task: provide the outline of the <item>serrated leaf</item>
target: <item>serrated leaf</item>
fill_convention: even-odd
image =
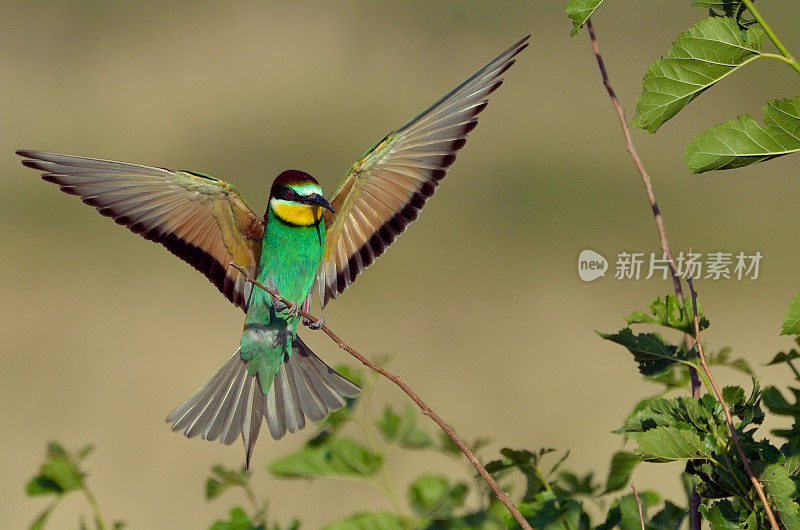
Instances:
[[[425,518],[434,519],[450,518],[454,509],[462,505],[468,492],[467,486],[462,483],[451,484],[445,476],[430,474],[425,474],[415,479],[410,485],[408,492],[409,503],[416,514]]]
[[[681,303],[675,295],[666,295],[663,300],[660,296],[650,305],[650,315],[640,310],[622,318],[630,325],[642,323],[662,326],[692,334],[694,333],[694,307],[691,298],[687,297]],[[703,315],[702,307],[698,301],[697,305],[698,323],[701,331],[709,326],[709,320]]]
[[[760,478],[764,486],[765,491],[770,499],[773,501],[778,515],[785,528],[800,528],[800,506],[793,500],[797,498],[797,488],[788,471],[783,466],[776,464],[771,464],[766,467]]]
[[[727,17],[711,17],[699,21],[687,31],[679,35],[667,57],[659,59],[648,68],[642,83],[643,91],[637,102],[635,116],[631,124],[653,133],[664,123],[671,118],[696,97],[728,75],[760,56],[759,51],[766,35],[759,25],[742,31],[735,19]]]
[[[627,486],[629,482],[634,469],[642,461],[637,454],[621,451],[614,454],[612,458],[607,478],[604,494],[617,491]]]
[[[685,151],[685,160],[689,169],[696,173],[714,170],[737,168],[796,152],[800,149],[800,97],[790,99],[770,100],[763,108],[764,126],[758,124],[752,116],[745,114],[741,115],[735,120],[730,120],[712,127],[692,139]],[[800,304],[796,296],[785,316],[781,334],[795,334],[800,333],[797,320],[800,316]]]
[[[577,35],[582,27],[599,6],[603,0],[569,0],[566,11],[567,15],[573,22],[573,28],[571,32],[572,36]]]
[[[315,478],[327,476],[352,476],[369,477],[375,474],[382,464],[382,458],[355,441],[347,438],[337,438],[316,446],[307,446],[296,452],[278,459],[269,464],[266,468],[273,474],[280,477],[298,477]]]
[[[792,300],[785,314],[780,335],[800,335],[800,291]],[[800,126],[800,118],[798,118],[798,126]],[[798,140],[798,145],[800,145],[800,137]],[[773,360],[772,364],[777,361]]]
[[[266,530],[260,525],[256,525],[241,507],[235,507],[229,511],[229,519],[215,522],[210,528],[210,530]]]
[[[326,525],[323,530],[406,530],[402,520],[395,515],[387,512],[362,512],[350,516],[343,520]]]
[[[403,416],[398,415],[390,406],[386,406],[382,414],[375,422],[376,425],[385,439],[391,443],[398,443],[400,446],[414,449],[428,447],[434,442],[429,435],[416,426],[417,420],[417,413],[414,408],[406,404]]]
[[[608,334],[597,332],[599,336],[606,340],[612,341],[625,347],[631,352],[635,360],[639,365],[640,372],[644,375],[652,375],[662,372],[674,363],[681,360],[678,356],[679,348],[664,341],[659,333],[650,333],[634,335],[630,328],[625,328],[614,334]]]
[[[642,460],[660,462],[693,459],[708,456],[705,444],[698,434],[686,428],[662,426],[642,432],[629,433],[631,437],[639,443],[638,452]]]

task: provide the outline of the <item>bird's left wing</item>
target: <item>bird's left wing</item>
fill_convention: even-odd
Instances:
[[[234,304],[245,309],[249,300],[251,286],[229,262],[235,262],[254,277],[258,266],[265,221],[250,209],[236,190],[226,182],[201,174],[106,160],[20,149],[17,154],[25,158],[24,165],[44,172],[41,178],[59,185],[62,191],[80,197],[82,201],[147,239],[157,242],[204,274]]]
[[[373,263],[409,224],[416,219],[421,210],[455,160],[457,153],[466,143],[467,134],[477,125],[478,115],[488,103],[486,97],[503,83],[500,77],[514,62],[514,57],[525,48],[529,37],[525,37],[505,51],[411,121],[379,142],[352,166],[330,200],[336,214],[325,211],[326,241],[324,256],[315,281],[322,306],[344,291],[366,267]]]

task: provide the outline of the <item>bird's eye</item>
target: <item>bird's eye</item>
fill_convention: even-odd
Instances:
[[[286,192],[285,195],[287,199],[292,200],[298,200],[299,196],[294,190],[290,188],[286,188]]]

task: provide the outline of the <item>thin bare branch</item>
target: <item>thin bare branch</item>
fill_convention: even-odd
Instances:
[[[392,382],[407,394],[419,407],[423,414],[432,419],[451,439],[458,447],[492,490],[496,496],[506,507],[520,526],[527,530],[532,530],[532,528],[513,503],[507,493],[503,491],[479,460],[464,442],[447,423],[432,410],[428,405],[397,376],[378,366],[347,344],[329,329],[322,319],[300,309],[297,313],[314,324],[323,324],[320,328],[327,335],[341,348],[357,359],[364,365]],[[240,271],[245,280],[257,286],[271,295],[277,300],[287,305],[291,304],[274,290],[269,288],[254,278],[250,277],[246,271],[231,261],[230,265]]]
[[[592,23],[591,17],[586,23],[592,46],[602,77],[604,85],[608,93],[619,120],[625,139],[627,149],[641,178],[651,207],[659,237],[661,249],[668,260],[671,276],[675,293],[679,300],[684,300],[682,286],[679,273],[668,240],[664,220],[656,199],[651,179],[645,168],[634,143],[628,127],[624,109],[620,103],[610,82]],[[699,397],[700,382],[695,371],[691,370],[693,397]],[[687,347],[691,346],[692,339],[690,334],[686,334],[685,339]]]
[[[761,501],[765,509],[773,530],[778,530],[779,526],[768,502],[761,483],[755,476],[753,472],[749,461],[740,443],[729,406],[725,400],[713,375],[707,363],[700,337],[699,319],[697,309],[697,294],[693,285],[692,279],[688,277],[687,282],[690,289],[694,314],[694,335],[695,346],[699,356],[703,369],[707,376],[717,399],[722,406],[731,435],[731,439],[741,459],[743,466]]]
[[[604,84],[617,115],[624,135],[627,149],[642,180],[653,214],[663,254],[668,260],[671,275],[675,294],[680,301],[684,300],[680,276],[667,238],[664,220],[657,202],[650,177],[645,168],[633,141],[627,122],[624,109],[620,103],[610,82],[603,58],[600,52],[599,46],[591,19],[589,18],[586,23],[592,47]],[[690,499],[690,517],[692,530],[701,530],[701,521],[699,511],[701,500],[697,492],[693,487]],[[692,396],[696,398],[700,397],[701,384],[694,368],[689,368],[692,392]],[[684,343],[689,350],[693,342],[691,335],[687,333],[684,337]]]
[[[642,502],[638,494],[638,492],[634,484],[631,482],[630,486],[633,492],[635,499],[637,503],[639,518],[641,526],[641,530],[645,530],[645,524],[642,509]]]

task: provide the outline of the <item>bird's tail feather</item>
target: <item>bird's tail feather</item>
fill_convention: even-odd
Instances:
[[[329,413],[345,406],[345,397],[357,397],[360,388],[320,360],[297,335],[293,343],[293,354],[285,358],[267,395],[263,394],[256,375],[250,375],[247,370],[247,362],[241,359],[238,350],[216,374],[192,396],[170,413],[166,420],[174,431],[179,431],[191,438],[199,435],[203,439],[211,441],[218,439],[225,444],[232,444],[241,434],[246,452],[246,467],[249,468],[249,461],[264,417],[271,435],[276,440],[284,436],[287,431],[293,433],[305,427],[305,417],[318,422]]]

